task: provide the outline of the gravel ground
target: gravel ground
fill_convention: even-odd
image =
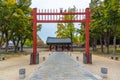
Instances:
[[[25,56],[23,56],[12,58],[6,60],[0,61],[0,80],[21,80],[23,79],[19,79],[19,69],[24,68],[26,69],[26,77],[27,77],[32,73],[45,62],[41,59],[44,57],[46,57],[46,59],[49,57],[49,53],[51,52],[40,52],[40,64],[34,65],[29,65],[30,61],[30,57],[29,55]],[[82,53],[78,52],[69,52],[71,53],[73,58],[76,59],[77,55],[79,57],[79,61],[78,62],[84,66],[87,70],[97,75],[100,75],[100,71],[101,67],[109,68],[108,69],[108,77],[103,79],[104,80],[120,80],[120,61],[112,60],[108,58],[104,57],[97,56],[93,55],[92,58],[93,58],[92,60],[92,64],[83,64],[82,59],[83,55],[82,57]]]
[[[73,58],[76,58],[78,56],[79,57],[79,61],[78,61],[81,65],[82,63],[84,67],[89,71],[95,74],[100,75],[101,75],[101,71],[100,71],[102,67],[109,69],[108,70],[108,77],[107,78],[103,78],[103,80],[120,80],[120,69],[119,71],[120,67],[120,60],[116,61],[118,60],[113,60],[108,57],[103,57],[95,55],[92,55],[92,64],[83,64],[82,60],[83,62],[82,57],[83,57],[82,54],[78,54],[81,52],[77,53],[79,52],[74,52],[74,54],[72,54]]]

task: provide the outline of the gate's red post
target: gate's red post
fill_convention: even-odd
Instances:
[[[89,46],[89,39],[90,41],[89,37],[89,33],[90,21],[90,13],[89,8],[86,8],[85,13],[86,11],[86,28],[85,26],[86,34],[85,32],[86,36],[85,38],[86,40],[86,45],[85,43],[86,49],[85,47],[86,57],[86,63],[90,63],[90,59]]]
[[[33,53],[31,55],[31,60],[30,64],[36,64],[36,60],[37,48],[37,8],[33,8],[33,13],[32,11],[33,19]]]

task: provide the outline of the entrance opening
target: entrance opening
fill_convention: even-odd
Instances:
[[[85,32],[86,30],[85,35],[85,40],[86,38],[85,45],[85,51],[84,58],[85,56],[84,61],[86,63],[91,63],[91,60],[89,50],[89,32],[90,20],[91,22],[90,17],[90,13],[89,8],[86,8],[85,11],[79,10],[78,10],[75,12],[63,12],[62,9],[58,11],[57,9],[51,9],[45,10],[47,9],[43,10],[44,9],[40,10],[38,11],[40,12],[37,12],[37,8],[34,8],[32,13],[33,17],[33,21],[32,19],[33,25],[33,53],[31,55],[31,62],[29,63],[33,64],[37,64],[39,63],[37,59],[39,59],[38,56],[39,56],[37,52],[37,42],[36,44],[37,40],[37,23],[85,23]],[[60,17],[66,15],[71,15],[71,16],[73,15],[78,16],[74,19],[66,19],[66,20]]]

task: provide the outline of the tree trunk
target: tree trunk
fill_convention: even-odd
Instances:
[[[1,33],[0,43],[0,47],[2,47],[2,43],[4,38],[4,32]]]
[[[16,44],[15,47],[14,52],[16,53],[18,50],[18,48]]]
[[[120,40],[119,42],[119,49],[120,47]]]
[[[8,41],[9,43],[8,36],[8,32],[6,30],[5,34],[6,42],[5,48],[5,52],[8,52]]]
[[[17,52],[16,40],[14,37],[13,41],[14,45],[14,52]]]
[[[109,54],[109,44],[107,44],[106,49],[106,53]]]
[[[20,37],[19,38],[15,40],[17,41],[15,47],[15,52],[19,51],[19,47]]]
[[[114,35],[113,42],[114,49],[113,50],[113,54],[117,53],[116,52],[116,47],[117,49],[116,44],[116,35]]]
[[[110,33],[108,31],[107,33],[104,40],[106,47],[106,52],[108,55],[109,51],[109,39]]]
[[[98,50],[97,49],[96,47],[97,43],[97,40],[94,36],[92,44],[93,50],[94,51]]]
[[[105,52],[103,50],[103,36],[101,34],[100,38],[101,50],[101,52]]]
[[[20,48],[21,50],[19,51],[23,52],[23,46],[22,44]]]
[[[23,51],[23,46],[27,38],[26,36],[24,39],[21,39],[21,47],[20,48],[22,53]]]

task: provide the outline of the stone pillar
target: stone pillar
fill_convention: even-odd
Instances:
[[[38,52],[35,56],[33,53],[30,55],[30,64],[39,64],[39,54]],[[34,58],[32,57],[36,56],[35,62],[33,62],[33,60]]]
[[[89,53],[89,59],[88,57],[89,61],[88,59],[89,62],[87,62],[87,57],[86,53],[83,53],[83,63],[86,64],[92,64],[92,55],[93,54]]]

